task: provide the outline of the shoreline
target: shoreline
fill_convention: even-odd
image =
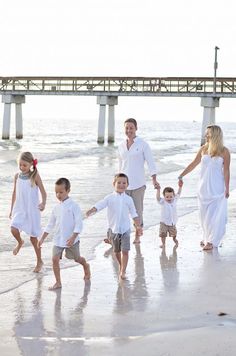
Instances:
[[[32,245],[25,245],[17,256],[12,256],[12,250],[9,250],[0,252],[1,257],[0,262],[0,269],[1,273],[0,278],[0,295],[6,293],[19,287],[23,284],[37,278],[37,274],[32,272],[34,264],[34,255],[32,259]],[[85,238],[82,233],[80,242],[81,246],[81,253],[88,261],[92,261],[96,256],[96,249],[100,246],[110,246],[103,243],[103,237],[94,237],[90,238],[88,234]],[[199,225],[198,209],[195,210],[180,216],[179,216],[177,224],[178,232],[178,236],[181,234],[186,234],[185,227],[188,223],[185,221],[190,219],[195,233],[201,229]],[[52,244],[52,239],[50,238],[44,244],[42,248],[43,259],[45,261],[42,273],[45,274],[52,272],[51,258]],[[8,272],[12,271],[18,275],[22,282],[12,286],[8,286],[12,281],[8,276],[4,280],[4,272]],[[157,239],[158,233],[159,223],[157,223],[144,229],[144,240],[146,233],[153,233]],[[230,192],[230,195],[228,205],[228,210],[232,209],[232,205],[236,205],[236,188]],[[72,268],[76,267],[73,261],[63,258],[61,262],[61,269]],[[227,235],[228,227],[229,223],[226,224],[226,237]],[[97,215],[98,219],[106,217],[103,211],[104,217]],[[131,249],[132,247],[132,233],[131,234]],[[22,260],[24,260],[24,264],[22,264]],[[8,269],[4,267],[8,265]],[[104,236],[105,234],[105,227],[104,229]],[[224,243],[225,236],[223,240]]]

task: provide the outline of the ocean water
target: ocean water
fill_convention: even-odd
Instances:
[[[8,216],[10,208],[14,174],[18,171],[16,159],[22,151],[31,151],[38,160],[38,169],[48,195],[46,210],[42,214],[42,228],[46,225],[52,208],[56,202],[54,191],[54,182],[60,177],[64,176],[70,179],[72,187],[70,195],[79,203],[83,213],[105,195],[111,192],[113,175],[118,171],[117,146],[124,138],[123,121],[116,121],[116,140],[114,144],[97,145],[97,121],[46,119],[34,121],[29,119],[24,121],[24,138],[20,140],[13,139],[5,141],[0,140],[0,174],[1,180],[0,191],[1,195],[0,226],[1,241],[0,248],[0,264],[1,280],[0,293],[16,287],[18,284],[34,278],[34,274],[28,272],[32,270],[35,260],[34,254],[27,236],[23,236],[25,243],[24,247],[16,257],[12,255],[12,250],[15,245],[15,240],[11,235],[9,227],[10,223]],[[193,158],[200,145],[201,123],[197,122],[167,122],[143,120],[139,122],[138,135],[149,142],[156,161],[158,172],[158,180],[162,187],[168,185],[177,189],[177,177],[182,170]],[[88,259],[92,258],[94,249],[105,237],[107,228],[106,211],[102,212],[84,220],[84,228],[81,238],[81,253]],[[182,196],[179,203],[178,212],[180,216],[187,214],[197,209],[196,188],[199,168],[196,168],[184,181]],[[144,221],[146,229],[152,226],[158,225],[160,213],[155,197],[155,191],[152,186],[147,169],[147,187],[145,196]],[[225,145],[230,149],[232,158],[231,171],[231,190],[236,188],[236,172],[235,168],[236,156],[236,123],[219,123],[223,129]],[[49,237],[42,250],[46,271],[51,269],[51,237]],[[71,262],[62,260],[62,268],[71,267]]]

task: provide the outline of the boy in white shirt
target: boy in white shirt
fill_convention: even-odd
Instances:
[[[177,195],[172,187],[165,187],[163,191],[163,198],[160,197],[160,187],[157,188],[156,196],[157,200],[161,206],[161,215],[159,233],[159,237],[161,238],[162,244],[159,246],[164,249],[165,245],[166,239],[168,232],[170,237],[172,237],[174,242],[177,247],[178,245],[178,240],[176,239],[177,233],[176,225],[177,221],[177,202],[180,196],[182,190],[182,186],[180,183]]]
[[[59,178],[55,184],[55,190],[56,196],[59,202],[53,209],[48,225],[47,225],[41,238],[38,242],[38,247],[41,247],[45,239],[55,226],[54,238],[53,255],[52,259],[53,263],[53,269],[56,281],[56,283],[48,290],[55,290],[62,287],[60,273],[60,266],[59,262],[62,257],[63,250],[65,250],[65,256],[69,259],[73,259],[84,267],[84,280],[90,280],[90,267],[84,257],[80,256],[80,250],[79,246],[80,240],[79,235],[82,230],[82,214],[79,205],[72,200],[68,195],[70,191],[70,181],[66,178]]]
[[[130,221],[129,214],[132,218],[137,232],[141,235],[142,233],[142,229],[139,218],[134,205],[133,199],[125,193],[128,185],[128,177],[123,173],[119,173],[114,176],[113,185],[115,189],[114,192],[108,195],[103,199],[95,204],[94,207],[87,211],[86,215],[89,216],[105,208],[108,208],[107,212],[108,222],[108,230],[110,234],[111,241],[115,255],[120,267],[119,272],[119,276],[121,279],[125,279],[126,270],[128,262],[128,256],[130,248]]]

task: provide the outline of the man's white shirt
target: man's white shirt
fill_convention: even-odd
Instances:
[[[142,139],[138,137],[134,137],[134,142],[128,150],[127,145],[127,140],[123,141],[118,147],[119,157],[119,172],[124,173],[128,176],[129,182],[128,190],[138,189],[146,184],[145,177],[145,170],[144,165],[146,160],[149,170],[150,176],[157,174],[155,162],[149,145]]]

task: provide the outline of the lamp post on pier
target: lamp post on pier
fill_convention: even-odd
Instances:
[[[213,90],[213,94],[216,94],[216,77],[218,65],[217,60],[217,52],[220,48],[216,46],[215,47],[215,53],[214,68],[214,75]]]

